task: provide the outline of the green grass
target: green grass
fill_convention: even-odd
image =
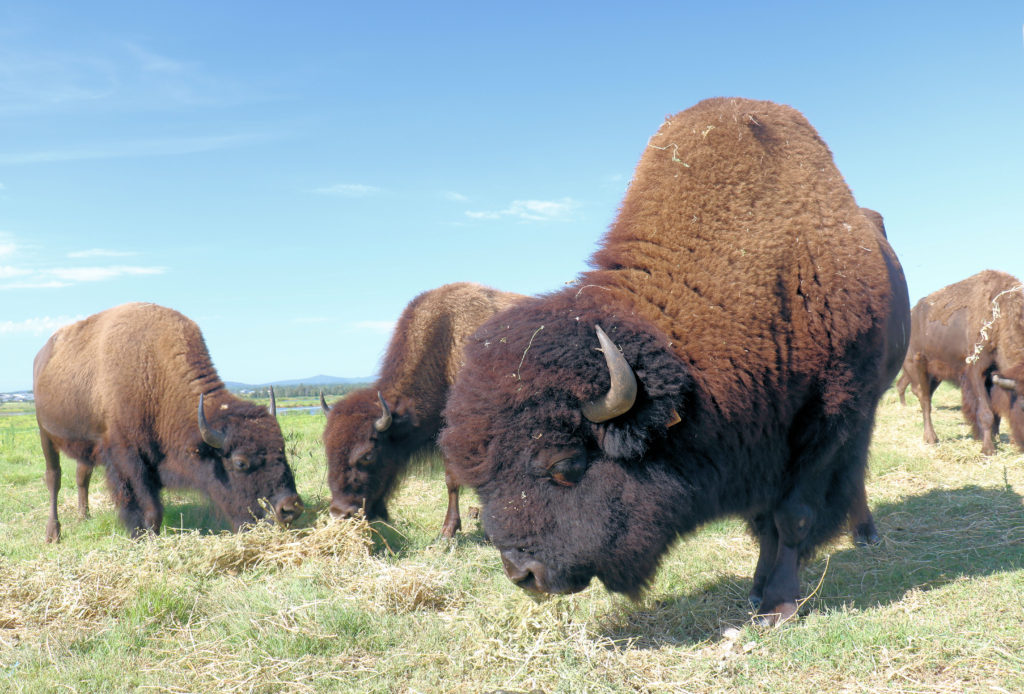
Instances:
[[[737,520],[723,519],[680,541],[664,561],[649,591],[635,603],[596,585],[579,594],[535,602],[511,584],[468,509],[477,503],[472,491],[463,493],[464,532],[449,542],[438,537],[446,499],[438,461],[417,466],[391,503],[392,524],[330,523],[323,517],[327,501],[321,413],[284,412],[279,418],[300,491],[312,512],[291,532],[265,526],[244,535],[227,534],[206,501],[194,493],[167,493],[163,535],[139,543],[128,540],[107,497],[101,468],[93,478],[92,519],[77,519],[73,463],[64,462],[60,509],[64,539],[56,546],[42,542],[48,505],[38,438],[32,413],[0,416],[0,690],[22,692],[194,691],[199,692],[486,692],[495,690],[561,692],[1024,692],[1024,458],[1003,434],[995,456],[985,459],[960,415],[958,391],[942,385],[933,416],[940,444],[926,446],[916,400],[902,408],[890,391],[881,404],[871,455],[869,497],[883,540],[878,546],[858,550],[842,537],[802,569],[804,604],[799,620],[775,630],[752,626],[746,599],[757,550]]]

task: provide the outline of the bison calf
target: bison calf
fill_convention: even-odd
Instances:
[[[198,326],[179,312],[153,304],[131,303],[109,309],[56,331],[39,352],[34,363],[34,394],[50,499],[50,514],[46,529],[46,541],[57,541],[61,535],[56,505],[60,486],[60,450],[77,460],[79,512],[88,514],[88,486],[94,465],[105,464],[109,490],[125,527],[133,537],[159,532],[164,512],[159,492],[165,487],[195,489],[205,493],[235,529],[264,515],[263,501],[270,503],[279,522],[294,521],[304,510],[285,456],[283,437],[277,422],[264,408],[236,398],[227,391],[215,371]]]

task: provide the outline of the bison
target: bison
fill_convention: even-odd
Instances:
[[[60,451],[77,460],[78,512],[88,516],[88,487],[94,465],[105,464],[108,487],[122,522],[132,537],[159,532],[164,511],[159,492],[165,487],[196,489],[206,494],[235,529],[266,514],[261,502],[269,502],[278,521],[292,523],[304,510],[285,456],[283,436],[275,418],[264,408],[237,398],[228,392],[215,370],[197,324],[170,308],[144,303],[129,303],[104,311],[56,331],[36,356],[33,370],[36,413],[46,468],[45,478],[50,495],[50,513],[46,528],[46,541],[58,541],[61,532],[56,506],[60,487]]]
[[[999,413],[1009,419],[1015,440],[1024,448],[1024,411],[1022,407],[1024,391],[1024,285],[1012,275],[994,270],[986,270],[934,292],[918,301],[912,309],[910,346],[903,364],[903,373],[897,385],[901,402],[905,403],[905,390],[909,384],[919,400],[924,422],[923,438],[927,444],[938,441],[931,419],[931,396],[942,381],[954,382],[961,390],[963,416],[972,427],[973,435],[982,441],[982,454],[994,454],[993,435],[998,433]],[[996,396],[997,406],[993,408],[992,395]],[[1004,394],[995,389],[1011,391]]]
[[[465,363],[447,401],[440,444],[456,483],[475,487],[481,500],[483,528],[500,553],[507,577],[521,588],[542,593],[568,593],[584,589],[595,576],[610,590],[637,595],[652,577],[663,554],[678,537],[723,514],[743,517],[760,543],[750,599],[761,622],[775,624],[797,613],[799,563],[842,529],[862,488],[876,405],[893,374],[894,340],[908,333],[906,288],[897,259],[878,230],[859,208],[819,135],[797,110],[770,102],[716,97],[669,118],[647,144],[617,217],[578,283],[511,308],[483,324],[465,347]]]
[[[525,297],[470,283],[454,283],[424,292],[412,300],[401,315],[385,355],[378,380],[372,386],[355,391],[330,408],[321,400],[328,417],[323,435],[328,465],[328,481],[332,496],[330,514],[336,517],[347,517],[362,509],[368,518],[388,519],[387,500],[414,453],[434,449],[441,422],[441,413],[451,386],[462,364],[462,350],[467,338],[483,321]],[[458,487],[446,471],[448,506],[441,533],[450,538],[462,526],[458,506]]]

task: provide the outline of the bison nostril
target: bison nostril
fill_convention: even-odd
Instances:
[[[501,555],[503,566],[507,577],[519,587],[530,592],[541,593],[548,592],[544,579],[546,571],[543,564],[534,559],[527,558],[519,552],[503,551]]]
[[[329,513],[333,518],[342,519],[352,518],[362,507],[351,504],[338,502],[332,502],[329,508]]]
[[[276,509],[276,513],[279,520],[287,525],[300,517],[304,511],[304,504],[298,496],[292,496],[280,502]]]

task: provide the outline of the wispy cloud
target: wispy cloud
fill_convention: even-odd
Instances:
[[[46,317],[31,318],[20,321],[0,321],[0,334],[9,335],[23,334],[28,335],[49,335],[59,328],[83,319],[86,316],[44,316]]]
[[[378,334],[390,334],[395,329],[396,321],[358,321],[350,324],[351,328],[357,331]]]
[[[154,275],[164,274],[166,270],[161,267],[115,266],[101,267],[59,268],[52,268],[46,271],[47,274],[61,280],[71,282],[92,282],[108,280],[123,276]]]
[[[579,203],[571,198],[563,198],[555,201],[529,200],[514,200],[510,205],[503,209],[495,211],[466,211],[465,215],[473,219],[490,220],[505,218],[515,218],[525,221],[562,221],[570,219],[573,211],[579,207]]]
[[[26,152],[0,153],[0,165],[20,165],[70,161],[180,155],[198,153],[246,146],[265,138],[263,135],[252,133],[221,135],[175,138],[132,140],[77,147]]]
[[[27,269],[10,266],[0,266],[0,279],[7,279],[25,276],[32,273]]]
[[[125,277],[152,276],[166,273],[167,268],[156,266],[116,264],[76,266],[70,263],[54,267],[44,259],[38,258],[38,247],[21,245],[9,234],[0,232],[0,257],[7,261],[0,265],[0,290],[25,289],[49,289],[65,287],[80,283],[107,281]],[[71,260],[125,257],[139,254],[132,251],[96,248],[69,252],[64,255]]]
[[[71,252],[67,253],[67,257],[77,259],[84,258],[107,257],[125,257],[137,255],[137,252],[131,251],[121,251],[106,249],[100,249],[91,249]]]
[[[452,191],[442,191],[442,195],[446,200],[454,202],[468,202],[470,198],[460,193]]]
[[[186,63],[160,55],[135,43],[129,42],[123,44],[126,49],[137,61],[139,67],[143,70],[151,72],[168,73],[181,73],[188,67]]]
[[[311,191],[318,194],[354,198],[361,197],[365,197],[379,193],[381,189],[376,187],[362,184],[336,184],[329,186],[317,188]]]

